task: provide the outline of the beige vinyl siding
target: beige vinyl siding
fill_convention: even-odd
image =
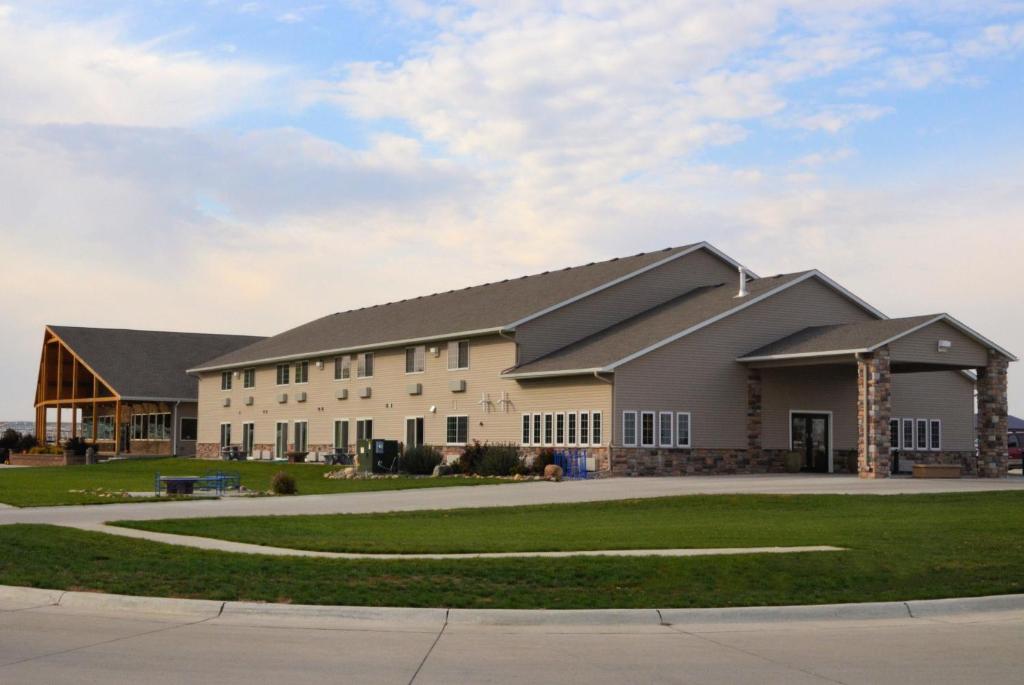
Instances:
[[[704,249],[701,249],[566,306],[520,326],[516,329],[516,338],[519,344],[519,363],[524,364],[581,339],[701,286],[714,285],[739,279],[736,269]]]
[[[942,420],[942,449],[952,451],[973,451],[975,447],[974,408],[974,382],[959,371],[942,371],[922,373],[894,374],[891,405],[893,418],[938,419]]]
[[[854,364],[847,365],[813,366],[802,368],[780,368],[762,369],[762,447],[766,449],[781,449],[786,450],[790,448],[790,411],[832,412],[833,419],[832,432],[833,449],[857,449],[858,436],[857,417],[857,370]]]
[[[978,367],[987,365],[987,351],[983,346],[944,321],[939,321],[889,344],[892,362],[905,361]],[[952,342],[952,347],[946,352],[938,352],[938,340],[946,340]]]
[[[496,335],[470,339],[469,370],[447,370],[446,342],[428,344],[423,373],[405,374],[405,347],[375,350],[374,378],[356,378],[354,363],[352,379],[334,380],[333,357],[324,358],[323,370],[316,367],[316,358],[310,359],[308,384],[276,386],[276,365],[256,367],[256,387],[243,390],[239,381],[231,391],[220,391],[220,373],[202,374],[199,392],[200,419],[199,442],[212,443],[219,441],[219,423],[232,422],[232,437],[241,436],[241,422],[255,422],[255,443],[274,444],[276,422],[289,421],[289,441],[293,440],[294,420],[308,420],[308,445],[333,445],[334,420],[350,419],[350,442],[355,442],[355,419],[372,417],[374,437],[404,441],[406,417],[424,417],[424,442],[444,446],[446,438],[446,415],[468,415],[470,441],[519,442],[522,412],[580,410],[603,411],[606,426],[611,409],[611,385],[592,376],[519,382],[499,377],[501,372],[514,364],[514,342]],[[465,380],[466,392],[452,393],[448,381]],[[408,385],[416,383],[422,384],[422,395],[409,395]],[[348,399],[336,400],[336,390],[348,388]],[[305,391],[309,397],[305,403],[295,402],[296,393]],[[360,399],[360,388],[371,387],[371,398]],[[502,392],[506,392],[510,403],[506,411],[501,406]],[[278,403],[277,394],[288,393],[288,403]],[[486,392],[491,403],[485,408],[480,402]],[[229,409],[222,406],[224,396],[232,399]],[[255,403],[246,407],[245,398],[251,395]],[[429,350],[436,345],[440,354],[435,357]]]
[[[691,411],[693,446],[697,448],[743,449],[747,446],[746,423],[746,367],[734,360],[746,353],[807,327],[866,320],[874,318],[858,306],[816,279],[812,278],[624,365],[616,369],[613,430],[616,444],[621,441],[621,414],[622,410]],[[856,411],[855,402],[849,410]]]

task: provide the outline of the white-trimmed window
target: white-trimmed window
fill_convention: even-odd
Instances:
[[[928,421],[925,419],[917,419],[916,424],[916,449],[920,451],[924,451],[928,449]]]
[[[247,368],[243,370],[243,387],[248,389],[255,387],[256,368]]]
[[[646,411],[641,413],[640,438],[640,444],[644,447],[651,447],[655,446],[655,412]]]
[[[220,426],[220,445],[222,448],[231,446],[231,423],[222,423]]]
[[[527,413],[522,415],[522,445],[529,445],[532,443],[531,438],[531,414]]]
[[[933,419],[929,423],[929,449],[933,451],[938,451],[942,449],[942,425],[941,420]]]
[[[560,445],[565,445],[565,420],[566,416],[565,413],[558,413],[555,417],[555,444]]]
[[[671,412],[660,412],[658,419],[659,420],[658,429],[659,447],[673,447],[673,416]]]
[[[567,414],[567,423],[568,427],[567,434],[567,445],[577,445],[577,415],[574,411]]]
[[[185,441],[197,441],[198,423],[198,419],[191,417],[182,417],[180,420],[179,439]]]
[[[900,447],[900,418],[892,418],[890,421],[890,448],[897,451]]]
[[[308,383],[309,371],[309,360],[295,362],[295,384],[303,384]]]
[[[532,445],[542,445],[542,414],[532,414],[533,424],[533,428]]]
[[[297,452],[306,452],[308,448],[308,426],[307,421],[303,420],[294,422],[294,450]]]
[[[423,373],[424,369],[426,348],[423,344],[417,346],[407,347],[405,351],[405,372],[409,374]]]
[[[676,446],[683,448],[691,448],[692,444],[691,431],[691,414],[688,412],[678,412],[676,415]]]
[[[365,352],[357,355],[357,376],[360,378],[371,378],[374,374],[374,352]]]
[[[221,376],[221,390],[231,390],[232,386],[233,372],[231,371],[222,371]]]
[[[579,412],[579,444],[584,446],[590,444],[590,424],[589,419],[590,417],[589,412]]]
[[[288,441],[289,429],[289,425],[287,421],[277,421],[275,429],[275,458],[282,458],[287,454],[289,446]]]
[[[463,340],[461,341],[450,341],[447,348],[448,356],[448,370],[461,370],[469,368],[469,340]]]
[[[248,456],[252,455],[254,445],[255,423],[251,422],[246,422],[242,424],[242,438],[241,449],[244,455]]]
[[[595,446],[600,446],[603,438],[603,429],[602,412],[596,411],[591,413],[591,444]]]
[[[915,442],[914,439],[914,420],[909,418],[904,418],[902,421],[902,438],[901,442],[903,451],[913,451]]]
[[[622,442],[624,446],[637,446],[637,412],[633,411],[627,411],[623,413],[623,429]]]
[[[367,418],[356,419],[356,436],[357,442],[364,440],[373,440],[373,419]]]
[[[350,378],[351,368],[351,356],[347,355],[342,355],[344,356],[335,357],[334,362],[334,376],[335,380],[344,380]]]
[[[468,439],[468,416],[463,415],[461,416],[448,416],[446,419],[446,441],[448,445],[463,445],[467,443]]]
[[[276,385],[288,385],[290,381],[290,366],[287,364],[279,364],[276,368]]]
[[[543,415],[544,424],[543,433],[543,445],[552,445],[553,439],[553,416],[550,412]]]

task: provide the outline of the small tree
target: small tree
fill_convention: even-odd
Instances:
[[[14,448],[15,452],[27,453],[34,447],[38,446],[39,442],[33,434],[28,433],[20,436],[18,441]]]
[[[402,456],[400,464],[401,470],[414,475],[431,475],[435,467],[441,463],[443,457],[440,451],[436,448],[429,445],[421,445],[406,450]]]
[[[22,437],[20,433],[12,428],[6,428],[0,436],[0,449],[13,449],[18,445],[19,441]]]

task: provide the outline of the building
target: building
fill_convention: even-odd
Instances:
[[[70,424],[71,434],[98,444],[102,454],[194,455],[196,446],[198,381],[186,373],[187,369],[205,360],[257,342],[259,337],[76,327],[51,325],[46,327],[40,361],[36,394],[36,435],[45,436],[48,423],[58,426]]]
[[[1006,368],[1013,355],[946,314],[892,319],[816,270],[760,278],[706,242],[333,314],[221,356],[190,369],[199,379],[199,455],[213,458],[227,444],[264,457],[292,451],[326,452],[371,436],[438,445],[456,455],[468,441],[517,442],[529,450],[559,446],[586,447],[598,470],[613,475],[769,472],[783,470],[786,452],[799,451],[805,470],[859,473],[865,477],[884,477],[915,462],[959,462],[969,474],[996,475],[1006,471]],[[973,417],[976,386],[982,419],[977,457]]]

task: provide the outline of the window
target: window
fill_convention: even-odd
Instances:
[[[131,427],[130,438],[133,440],[142,440],[145,436],[145,426],[143,422],[146,417],[143,415],[133,415],[131,418]]]
[[[531,414],[523,414],[522,419],[522,445],[531,445]]]
[[[662,447],[673,447],[673,418],[671,412],[661,412],[658,417],[658,444]]]
[[[579,445],[585,445],[589,444],[589,412],[580,412],[579,417]]]
[[[598,447],[602,441],[602,416],[601,412],[593,412],[591,420],[591,444]]]
[[[555,418],[555,444],[561,445],[565,444],[565,419],[566,417],[564,413],[558,413]]]
[[[898,418],[890,419],[890,448],[893,450],[898,450],[900,445],[900,421]]]
[[[169,440],[171,436],[171,413],[155,413],[153,414],[132,414],[129,435],[131,440]]]
[[[221,390],[232,390],[232,381],[233,375],[231,371],[223,371],[221,375]]]
[[[276,366],[276,381],[277,385],[285,385],[289,384],[290,374],[290,368],[288,364],[281,364]]]
[[[636,446],[637,442],[637,413],[634,411],[628,411],[623,413],[623,429],[622,442],[624,446]]]
[[[242,424],[242,443],[241,448],[243,453],[247,456],[251,456],[253,452],[255,424],[250,422]]]
[[[928,450],[928,422],[924,419],[918,419],[916,423],[917,426],[916,431],[916,448],[919,450]]]
[[[903,419],[902,442],[902,448],[905,450],[914,450],[914,419]]]
[[[195,441],[197,438],[197,431],[198,423],[196,418],[182,418],[180,421],[180,440],[187,441]]]
[[[248,368],[243,371],[243,388],[251,388],[255,387],[256,368]]]
[[[425,346],[421,345],[413,347],[407,347],[405,351],[405,369],[406,373],[420,373],[424,371],[425,350]]]
[[[544,445],[551,445],[553,440],[553,414],[548,413],[544,415]]]
[[[446,437],[448,445],[461,445],[466,444],[468,437],[468,416],[447,416],[447,430]]]
[[[469,341],[450,341],[448,344],[448,370],[469,369]]]
[[[334,376],[335,380],[341,380],[350,378],[351,357],[347,355],[344,356],[336,357],[334,361]]]
[[[374,358],[372,352],[366,352],[358,355],[357,358],[357,376],[360,378],[366,378],[373,377],[374,373]]]
[[[334,445],[335,449],[340,449],[345,452],[348,452],[349,446],[349,423],[348,419],[341,419],[334,422]]]
[[[296,452],[306,452],[308,448],[307,431],[307,421],[296,421],[294,425],[294,448]]]
[[[574,411],[567,414],[568,424],[568,434],[567,445],[577,445],[577,415]]]
[[[231,423],[222,423],[220,426],[220,445],[222,448],[231,446]]]
[[[941,420],[932,419],[930,422],[929,431],[929,449],[935,451],[941,450],[941,433]]]
[[[114,421],[115,417],[111,415],[107,415],[98,417],[97,424],[97,440],[112,440],[114,437]]]
[[[309,361],[300,361],[295,363],[295,384],[303,384],[308,382],[309,368]]]
[[[364,440],[373,440],[373,419],[357,419],[356,432],[357,442]]]
[[[533,414],[533,433],[532,444],[539,445],[542,443],[541,429],[542,415],[540,414]]]
[[[691,448],[691,417],[690,413],[681,412],[676,414],[676,443],[677,447],[687,448]]]
[[[277,422],[276,426],[275,443],[275,458],[281,458],[285,457],[288,451],[288,424],[285,420],[284,422]]]
[[[655,415],[654,412],[641,412],[641,423],[640,440],[641,446],[648,447],[653,447],[655,444],[654,419]]]
[[[424,417],[408,417],[406,420],[406,427],[405,448],[417,447],[423,444],[424,436]]]

